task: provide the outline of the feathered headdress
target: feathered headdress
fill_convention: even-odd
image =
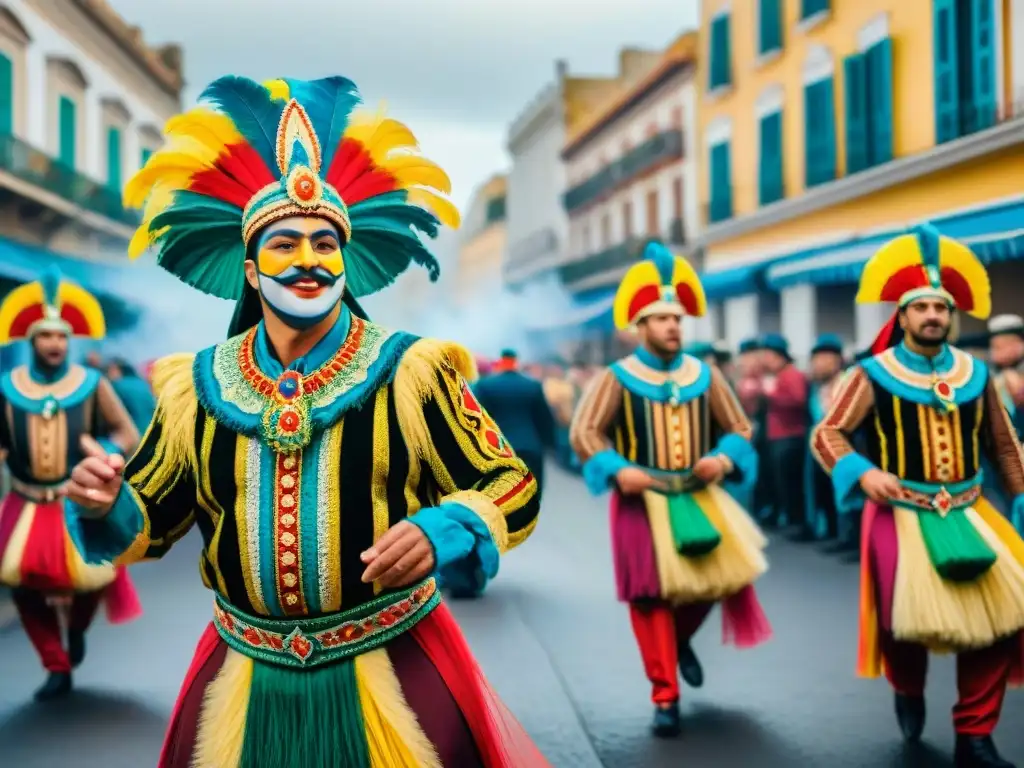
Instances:
[[[42,331],[57,331],[72,336],[97,340],[102,339],[106,331],[104,317],[99,303],[95,297],[79,286],[63,281],[59,270],[53,267],[44,273],[38,281],[25,284],[11,291],[0,305],[0,345],[31,338],[35,334]]]
[[[616,327],[621,330],[633,327],[646,316],[663,313],[701,317],[706,313],[706,297],[701,283],[697,274],[686,260],[671,253],[666,246],[657,241],[651,241],[646,245],[640,262],[631,267],[621,282],[614,299],[613,314]]]
[[[165,129],[167,144],[152,156],[125,188],[125,205],[144,208],[143,221],[129,248],[133,257],[155,246],[159,264],[196,289],[226,299],[241,299],[245,285],[243,266],[249,241],[267,224],[294,215],[316,215],[335,223],[342,238],[347,290],[356,296],[370,295],[391,283],[412,261],[425,266],[436,280],[439,266],[418,235],[436,236],[440,223],[457,228],[460,215],[447,197],[451,185],[445,171],[419,154],[415,136],[399,121],[355,109],[361,100],[353,82],[340,76],[310,81],[283,79],[261,84],[243,77],[226,76],[216,80],[200,94],[200,106],[170,120]]]
[[[910,233],[899,236],[882,246],[863,268],[856,303],[897,303],[901,308],[918,299],[930,297],[943,299],[952,307],[983,320],[991,313],[991,287],[987,271],[968,246],[941,235],[933,226],[925,224],[917,227]],[[876,354],[891,346],[896,335],[897,319],[894,314],[871,347]]]

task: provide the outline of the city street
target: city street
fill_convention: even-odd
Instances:
[[[719,616],[715,612],[694,643],[707,673],[704,689],[684,693],[684,735],[676,741],[656,741],[648,734],[649,694],[624,608],[614,598],[604,501],[588,498],[579,480],[552,468],[540,525],[531,542],[508,556],[498,578],[482,601],[453,605],[474,648],[495,686],[557,768],[657,768],[661,766],[761,768],[869,768],[949,766],[953,736],[948,716],[956,688],[950,659],[933,663],[925,744],[913,753],[903,750],[892,710],[892,695],[884,681],[862,681],[854,677],[857,570],[806,546],[775,542],[771,548],[772,569],[761,584],[761,598],[777,632],[774,641],[751,652],[722,648]],[[90,636],[89,655],[76,678],[79,691],[67,701],[45,707],[31,704],[31,694],[42,678],[34,654],[18,628],[0,634],[0,765],[24,768],[143,768],[154,764],[168,715],[195,643],[210,614],[210,600],[196,573],[197,540],[194,533],[161,563],[140,565],[133,571],[148,613],[129,627],[98,626]],[[997,738],[1006,758],[1024,759],[1024,692],[1010,694]]]

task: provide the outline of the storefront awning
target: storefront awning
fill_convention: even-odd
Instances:
[[[773,291],[799,284],[828,285],[856,283],[864,264],[884,242],[904,232],[918,222],[911,222],[904,228],[895,228],[789,255],[767,268],[765,272],[765,282]],[[987,264],[1024,258],[1024,230],[1020,226],[1024,219],[1024,201],[1020,199],[935,218],[929,220],[941,233],[970,245],[981,261]]]
[[[766,266],[762,263],[742,266],[715,272],[707,272],[700,275],[707,299],[711,301],[719,301],[754,292],[758,289],[757,279],[759,274]]]

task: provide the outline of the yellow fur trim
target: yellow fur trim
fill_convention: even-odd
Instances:
[[[1007,524],[991,525],[999,514],[982,498],[966,513],[970,521],[997,555],[996,563],[981,577],[970,583],[957,583],[942,579],[932,565],[921,531],[917,512],[899,508],[894,509],[899,554],[892,609],[892,628],[896,639],[924,644],[936,651],[952,651],[986,647],[1024,627],[1024,567],[1014,556],[1014,550],[1020,553],[1024,545]]]
[[[163,468],[157,471],[166,472],[167,479],[172,479],[185,468],[195,469],[197,465],[195,442],[195,431],[198,407],[192,372],[194,355],[189,353],[180,353],[163,358],[155,363],[152,370],[152,385],[157,398],[157,406],[155,418],[161,425],[160,443],[164,458]]]
[[[441,498],[441,502],[450,502],[459,504],[469,509],[477,515],[486,525],[491,534],[494,543],[500,554],[506,553],[510,547],[510,541],[507,520],[501,509],[489,498],[484,494],[478,491],[467,490],[469,491],[459,491]]]
[[[421,728],[415,714],[405,699],[398,679],[385,649],[376,649],[356,657],[354,661],[359,698],[368,743],[371,768],[443,768],[440,760],[433,746]]]
[[[404,354],[396,372],[393,387],[398,418],[407,441],[419,456],[426,456],[431,443],[422,407],[432,396],[443,396],[438,372],[446,368],[461,375],[468,380],[472,380],[477,376],[476,364],[472,355],[462,345],[430,339],[421,339],[412,345]]]
[[[722,537],[718,547],[709,554],[699,558],[682,557],[676,549],[669,520],[668,503],[666,496],[652,492],[644,492],[644,500],[652,535],[663,599],[675,604],[717,600],[735,594],[764,574],[769,566],[763,552],[768,540],[747,513],[719,486],[712,486],[691,495]]]
[[[241,762],[254,661],[229,648],[222,666],[206,690],[198,725],[192,764],[193,768],[236,768]]]

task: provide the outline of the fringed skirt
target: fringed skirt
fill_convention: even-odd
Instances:
[[[112,565],[91,565],[86,563],[74,543],[66,525],[64,503],[61,499],[50,502],[33,502],[12,491],[0,503],[0,583],[10,587],[52,592],[87,592],[102,589],[113,583],[117,574]]]
[[[937,652],[951,652],[988,647],[1024,628],[1024,542],[1008,521],[983,498],[979,498],[966,513],[967,518],[996,555],[995,563],[980,578],[967,582],[950,581],[941,577],[931,562],[918,518],[919,512],[870,503],[865,508],[863,542],[867,557],[862,558],[861,631],[861,673],[875,677],[880,669],[877,648],[878,625],[897,640],[922,644]]]
[[[175,707],[158,768],[446,768],[548,768],[549,764],[488,684],[448,609],[442,603],[412,628],[380,647],[350,659],[311,669],[286,668],[253,659],[227,646],[212,624],[202,638]]]

